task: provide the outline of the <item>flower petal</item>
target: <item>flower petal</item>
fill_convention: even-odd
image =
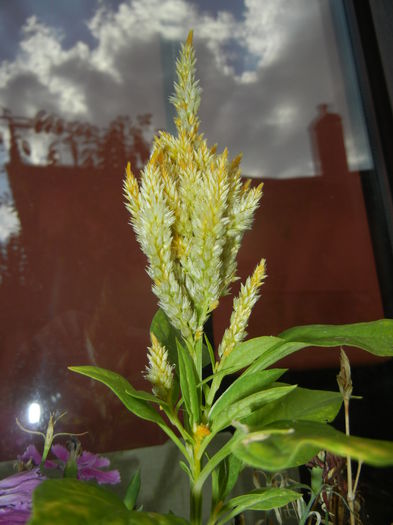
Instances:
[[[104,471],[99,470],[95,468],[85,467],[78,470],[78,479],[86,481],[88,480],[95,479],[98,484],[116,484],[121,481],[120,474],[118,470]]]
[[[37,466],[40,465],[42,456],[41,455],[38,451],[35,445],[28,445],[26,449],[22,455],[18,455],[18,460],[23,462],[25,463],[29,461],[30,460],[32,460],[33,464]]]
[[[67,463],[70,454],[68,450],[63,446],[58,444],[54,444],[51,448],[51,452],[59,459],[63,462]]]

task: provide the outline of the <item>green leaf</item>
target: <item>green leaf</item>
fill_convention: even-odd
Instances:
[[[284,506],[300,498],[302,494],[286,488],[267,488],[254,489],[251,493],[232,498],[227,505],[233,508],[229,515],[225,516],[224,520],[218,522],[219,525],[226,523],[235,516],[247,510],[259,510],[266,511]]]
[[[310,325],[294,327],[281,333],[280,337],[288,341],[295,341],[317,346],[330,347],[344,346],[344,345],[361,348],[377,356],[393,356],[393,319],[384,319],[376,321],[342,325]]]
[[[215,402],[211,408],[208,416],[210,420],[214,420],[217,415],[223,410],[245,397],[266,388],[270,384],[277,380],[287,369],[273,369],[265,371],[258,372],[245,376],[241,376],[236,379]]]
[[[177,340],[179,370],[181,391],[187,411],[191,419],[191,428],[194,423],[198,423],[199,419],[199,403],[197,389],[197,377],[194,362],[187,349],[185,348]]]
[[[72,479],[53,479],[42,482],[33,493],[33,510],[30,525],[152,525],[187,525],[186,520],[170,515],[166,516],[153,513],[129,511],[119,497],[109,490],[96,485]]]
[[[217,500],[224,501],[231,491],[235,485],[241,471],[243,467],[243,463],[240,459],[233,455],[229,455],[221,462],[218,468],[218,484],[219,488]]]
[[[110,388],[125,406],[130,411],[139,417],[146,420],[154,422],[160,425],[164,425],[164,421],[161,417],[149,403],[134,396],[137,392],[127,380],[117,373],[97,367],[91,366],[73,366],[68,368],[72,371],[76,372],[96,380],[104,384]]]
[[[228,406],[226,410],[219,413],[214,420],[211,429],[215,433],[230,425],[233,420],[239,420],[241,421],[253,412],[262,406],[286,395],[294,389],[296,388],[296,385],[291,385],[287,386],[280,386],[268,389],[255,393],[240,400],[236,403]]]
[[[249,368],[245,371],[245,375],[267,368],[283,358],[301,349],[311,346],[334,347],[346,345],[360,348],[378,356],[393,356],[393,319],[383,319],[378,321],[343,325],[308,325],[291,328],[281,333],[279,337],[273,338],[274,344],[269,344],[264,337],[255,338],[238,344],[228,358],[236,351],[235,355],[242,355],[250,353]]]
[[[244,435],[243,439],[236,442],[232,452],[247,464],[252,466],[270,471],[276,471],[301,465],[307,462],[321,450],[326,450],[334,454],[342,456],[350,456],[354,459],[379,467],[393,465],[393,442],[384,441],[348,436],[338,431],[329,425],[313,421],[281,421],[260,429],[253,429]]]
[[[208,352],[208,354],[211,366],[213,371],[215,367],[215,358],[214,351],[210,342],[205,333],[204,335],[205,341]]]
[[[141,483],[140,470],[138,469],[132,477],[126,491],[126,494],[123,501],[127,509],[131,510],[134,509],[140,489]]]
[[[33,493],[33,509],[31,525],[73,524],[74,525],[96,523],[100,523],[105,516],[111,516],[128,511],[127,510],[120,498],[111,491],[92,484],[73,479],[66,478],[64,479],[56,479],[44,481]]]
[[[261,427],[275,421],[286,420],[307,420],[321,422],[325,423],[333,421],[339,411],[342,404],[342,395],[338,392],[332,392],[306,389],[298,387],[286,396],[266,405],[253,413],[243,422],[248,425]]]
[[[261,348],[260,357],[254,361],[248,369],[244,373],[244,376],[260,370],[263,370],[285,357],[299,350],[308,346],[308,344],[299,342],[288,342],[282,339],[276,338],[276,345],[269,348]],[[239,344],[244,345],[243,349],[244,353],[248,351],[249,347],[258,346],[259,344],[258,337]]]
[[[263,336],[237,344],[232,351],[223,361],[223,368],[217,370],[220,372],[227,371],[227,373],[233,373],[248,366],[252,363],[262,354],[282,343],[280,338],[269,336]]]

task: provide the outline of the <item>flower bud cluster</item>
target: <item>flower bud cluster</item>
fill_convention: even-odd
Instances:
[[[153,387],[152,389],[154,394],[161,399],[166,400],[171,391],[173,383],[173,365],[170,364],[168,358],[168,353],[164,346],[161,345],[152,332],[151,335],[152,346],[148,350],[148,360],[149,364],[146,368],[145,378],[151,383]]]

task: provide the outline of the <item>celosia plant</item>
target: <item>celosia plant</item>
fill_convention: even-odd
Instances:
[[[172,440],[184,456],[182,466],[190,481],[190,524],[202,524],[202,488],[210,477],[212,485],[211,512],[206,522],[212,525],[227,523],[245,510],[267,510],[280,507],[298,499],[301,495],[293,489],[274,487],[258,488],[243,496],[231,497],[231,492],[243,467],[247,465],[274,472],[306,463],[322,449],[377,466],[393,465],[393,443],[357,438],[340,433],[327,424],[335,419],[342,403],[340,392],[311,391],[277,381],[286,370],[269,367],[282,358],[306,346],[357,346],[377,355],[393,355],[393,320],[339,326],[306,326],[290,329],[277,336],[264,336],[245,341],[247,324],[265,277],[265,260],[261,260],[234,300],[230,323],[215,354],[204,333],[206,322],[222,296],[229,293],[231,285],[236,278],[236,258],[244,232],[250,227],[262,193],[262,185],[255,187],[241,181],[240,157],[230,160],[226,149],[219,155],[199,131],[200,88],[195,77],[195,59],[191,32],[177,61],[177,80],[172,101],[177,111],[175,136],[161,131],[155,139],[150,158],[138,181],[128,164],[124,189],[133,228],[148,262],[148,271],[160,308],[151,325],[151,344],[145,376],[152,385],[152,393],[136,391],[127,380],[114,372],[95,367],[79,366],[70,369],[106,384],[131,412],[158,425]],[[116,523],[187,523],[181,518],[128,510],[123,504]],[[229,427],[236,428],[216,454],[207,454],[208,446],[220,432]],[[223,393],[219,393],[223,377],[244,370]],[[203,366],[210,361],[213,374],[205,379],[202,374]]]

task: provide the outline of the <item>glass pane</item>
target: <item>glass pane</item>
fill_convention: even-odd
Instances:
[[[168,102],[174,78],[174,58],[189,29],[194,28],[198,72],[203,90],[201,112],[202,128],[210,141],[234,156],[243,151],[243,175],[265,181],[264,198],[252,232],[246,238],[239,259],[239,274],[245,279],[262,256],[267,258],[269,276],[249,327],[249,335],[276,334],[294,324],[352,322],[380,318],[383,314],[359,173],[373,168],[350,57],[343,47],[340,12],[327,0],[234,1],[134,0],[129,2],[88,0],[82,3],[60,2],[48,10],[44,3],[4,3],[1,15],[0,116],[1,135],[0,212],[1,272],[0,300],[2,381],[0,389],[2,425],[9,430],[0,437],[2,459],[13,458],[30,439],[14,425],[15,416],[28,426],[31,403],[38,403],[46,417],[50,411],[66,409],[70,414],[62,427],[76,432],[90,430],[87,447],[97,451],[127,448],[164,440],[146,424],[128,415],[117,400],[97,384],[68,372],[67,365],[94,364],[125,374],[136,388],[148,388],[143,377],[149,325],[156,308],[143,258],[129,225],[122,194],[123,168],[129,159],[137,171],[147,159],[155,129],[172,129],[173,110]],[[299,368],[337,363],[336,353],[320,351],[286,360]],[[229,322],[231,299],[227,299],[213,318],[216,340]],[[353,363],[366,359],[364,354],[354,352]]]

